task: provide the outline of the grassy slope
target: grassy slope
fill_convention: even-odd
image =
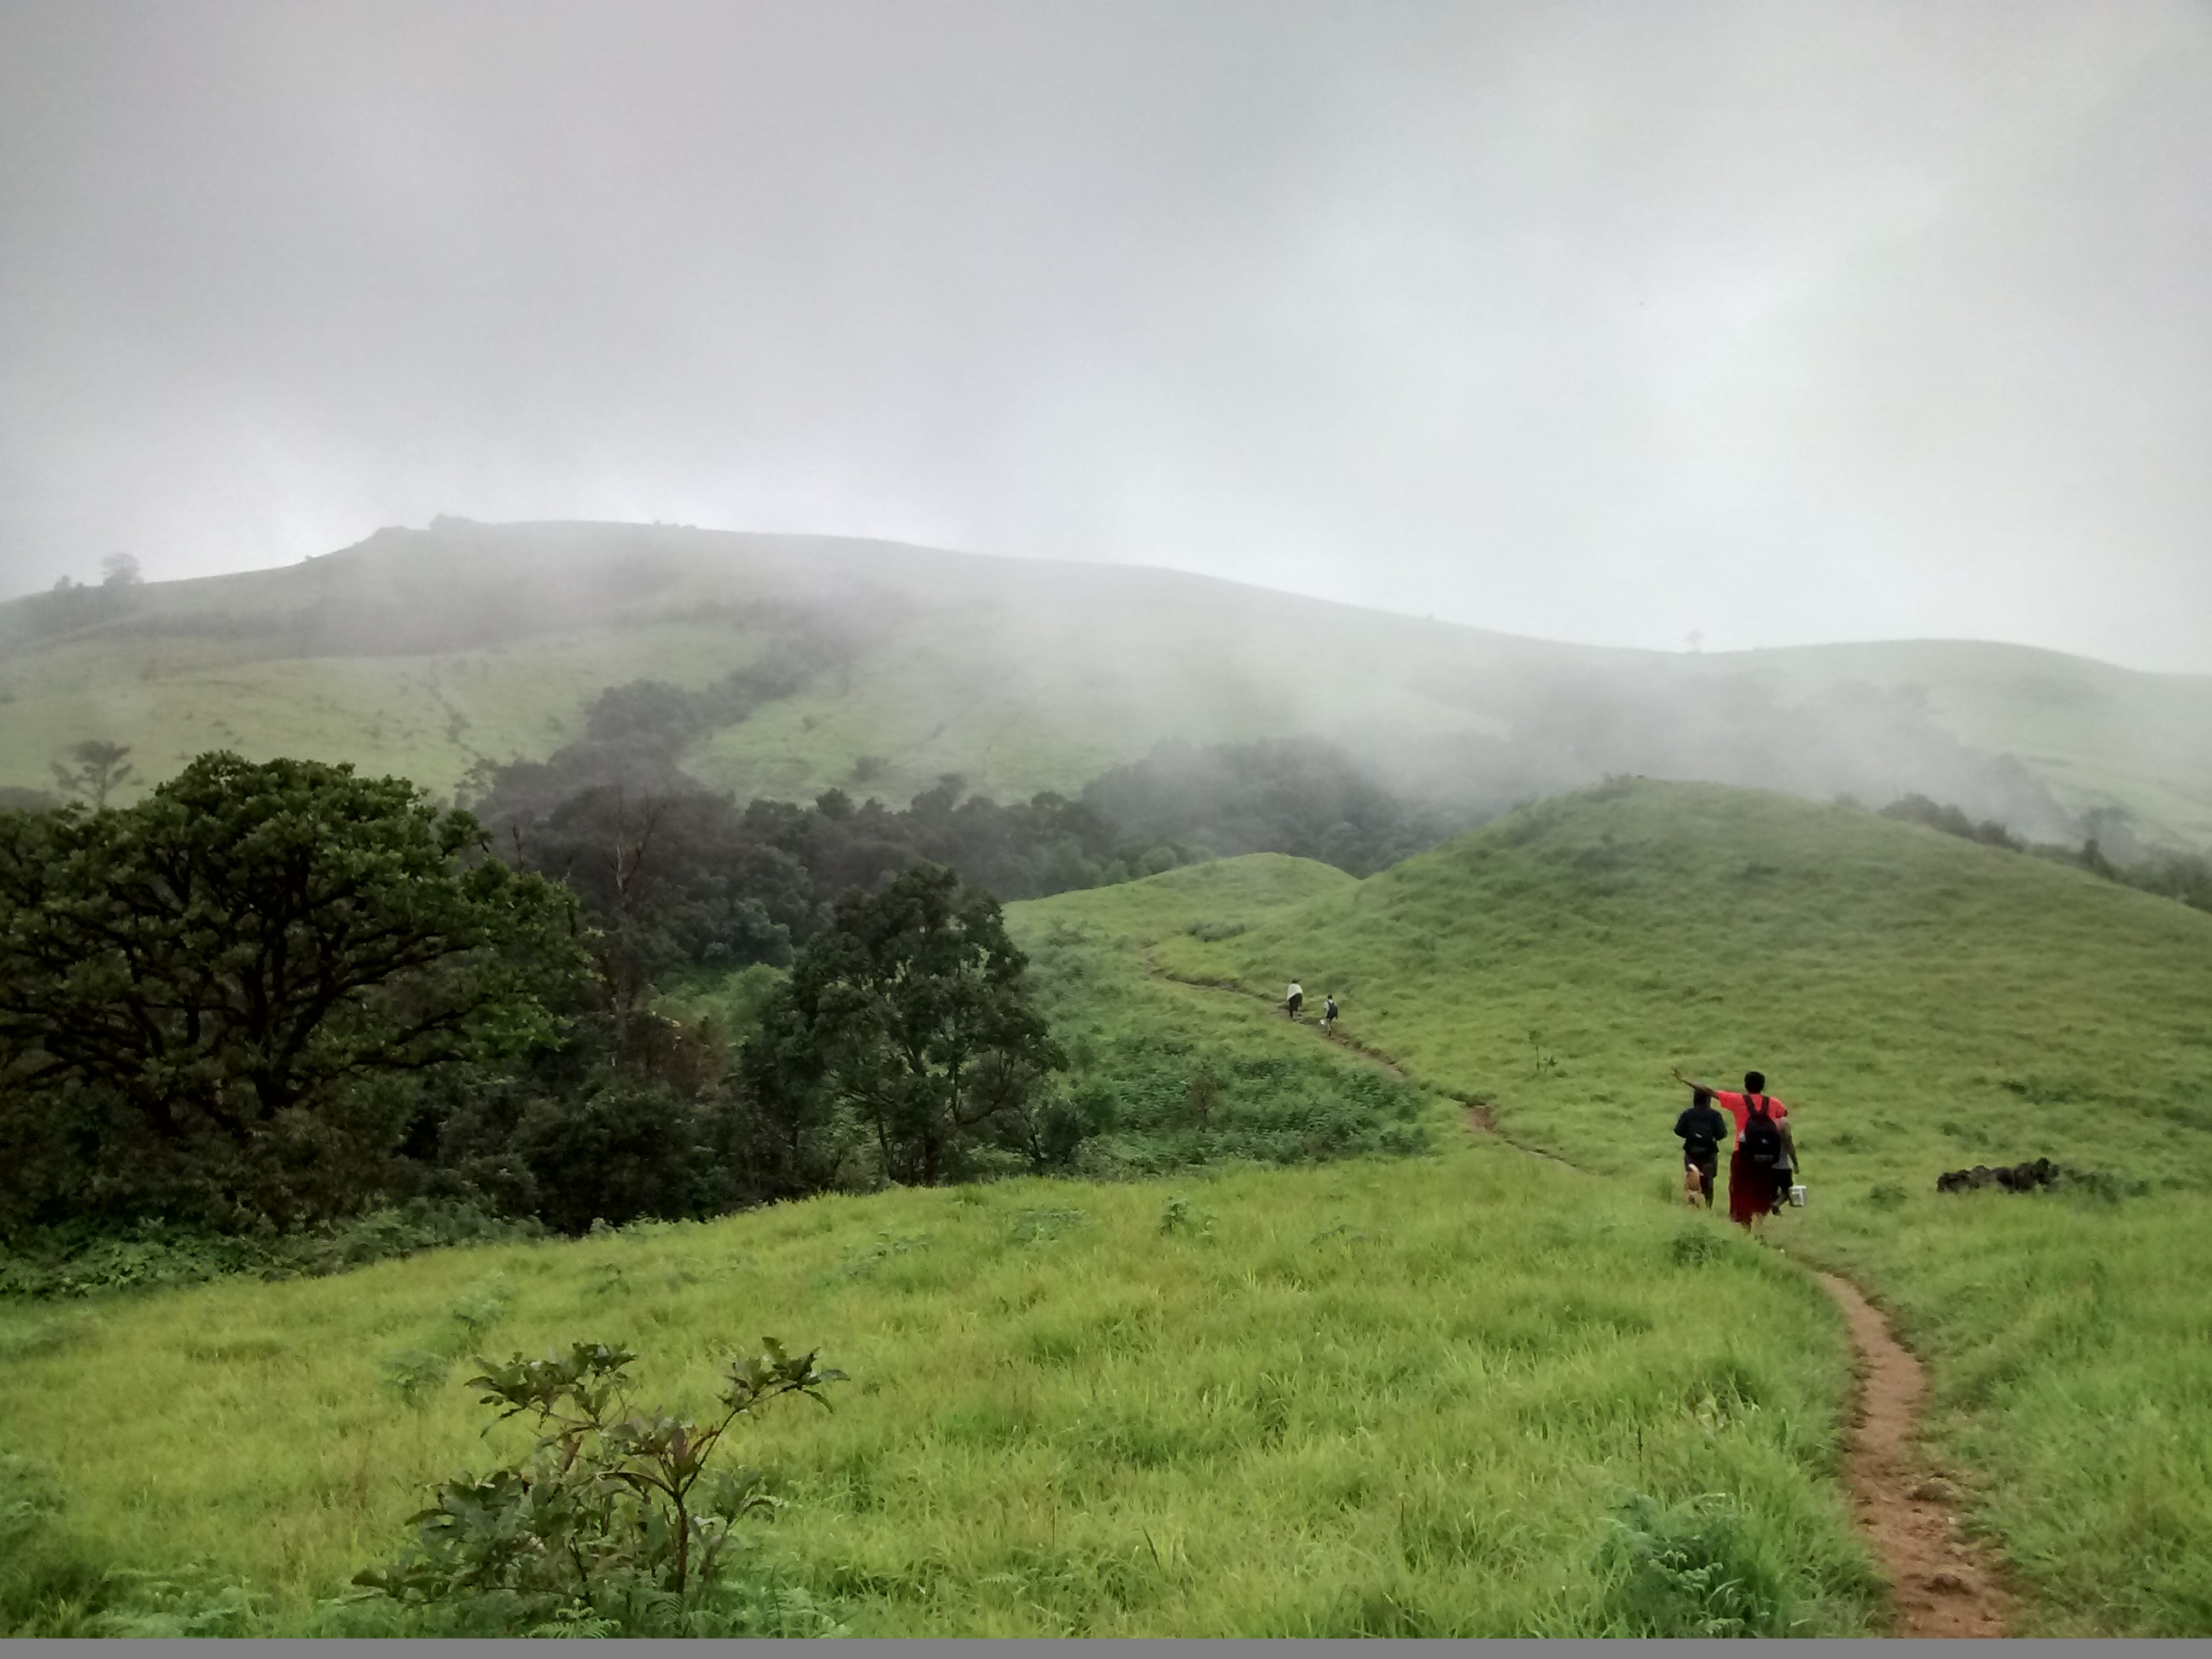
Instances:
[[[410,1409],[379,1377],[392,1351],[465,1352],[472,1317],[497,1352],[586,1335],[627,1340],[647,1355],[647,1398],[702,1395],[716,1352],[769,1333],[826,1345],[854,1378],[828,1416],[802,1407],[769,1418],[744,1454],[775,1468],[793,1504],[763,1543],[777,1568],[866,1633],[1441,1634],[1634,1628],[1600,1556],[1610,1516],[1631,1492],[1675,1504],[1723,1492],[1750,1518],[1720,1552],[1729,1574],[1772,1583],[1807,1632],[1864,1630],[1877,1592],[1833,1480],[1847,1352],[1832,1310],[1786,1265],[1613,1184],[1455,1134],[1440,1156],[1102,1184],[1036,1182],[816,1200],[719,1221],[558,1244],[451,1251],[324,1281],[223,1285],[73,1309],[0,1307],[0,1421],[10,1449],[45,1459],[66,1498],[58,1534],[88,1556],[163,1571],[202,1559],[270,1598],[270,1629],[295,1628],[356,1569],[387,1553],[424,1480],[485,1456],[479,1413],[453,1385]],[[1139,948],[1194,922],[1248,921],[1346,887],[1335,871],[1258,858],[1014,908],[1015,925],[1088,1011],[1073,1034],[1108,1054],[1131,1028],[1232,1058],[1294,1062],[1316,1095],[1364,1065],[1249,1002],[1147,978]],[[1184,1199],[1190,1225],[1163,1231],[1170,1197]]]
[[[1772,671],[1793,695],[1809,696],[1841,681],[1859,680],[1887,688],[1922,686],[1937,721],[1973,747],[2016,757],[2072,809],[2118,804],[2174,841],[2212,843],[2212,677],[2144,674],[2052,652],[1974,641],[1903,641],[1735,653],[1714,659]]]
[[[477,757],[541,756],[577,734],[580,707],[605,684],[648,674],[696,685],[752,657],[779,623],[769,605],[797,603],[866,614],[878,630],[851,670],[708,740],[686,763],[717,787],[800,799],[851,778],[863,754],[890,763],[869,788],[898,799],[951,770],[1003,797],[1073,787],[1172,734],[1202,743],[1307,732],[1359,741],[1381,730],[1503,732],[1502,690],[1554,672],[1769,676],[1793,698],[1853,681],[1924,686],[1938,719],[1970,743],[2022,757],[2070,808],[2117,801],[2172,838],[2212,843],[2212,679],[2144,675],[2015,647],[1925,642],[1684,658],[1550,644],[1312,601],[1165,571],[1000,560],[872,544],[608,526],[447,526],[426,532],[385,532],[357,548],[285,569],[140,589],[132,617],[40,640],[21,631],[37,599],[0,608],[0,784],[43,786],[51,758],[67,743],[94,735],[131,744],[153,776],[210,743],[352,761],[447,790]]]
[[[1672,1062],[1723,1079],[1757,1065],[1796,1109],[1814,1204],[1786,1224],[1791,1248],[1854,1269],[1898,1312],[1905,1334],[1933,1358],[1940,1435],[1972,1486],[1977,1513],[2028,1581],[2040,1627],[2176,1633],[2212,1627],[2212,1571],[2200,1543],[2212,1526],[2212,918],[2063,869],[1844,810],[1711,787],[1643,783],[1548,802],[1218,944],[1171,938],[1155,954],[1173,972],[1230,980],[1270,998],[1295,970],[1312,994],[1337,990],[1352,1036],[1390,1053],[1430,1087],[1488,1097],[1506,1131],[1653,1195],[1674,1186]],[[2152,1182],[2150,1195],[2124,1200],[1933,1193],[1941,1169],[2041,1155]]]

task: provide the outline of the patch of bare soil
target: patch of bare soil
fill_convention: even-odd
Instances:
[[[2004,1633],[2010,1603],[1991,1561],[1960,1534],[1953,1492],[1917,1455],[1915,1437],[1927,1384],[1921,1363],[1895,1339],[1882,1315],[1848,1280],[1824,1273],[1815,1276],[1844,1312],[1861,1365],[1846,1480],[1856,1519],[1891,1577],[1898,1635],[1914,1638],[1997,1637]]]

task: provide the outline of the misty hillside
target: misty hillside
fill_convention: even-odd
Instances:
[[[0,787],[44,788],[64,746],[91,737],[129,744],[145,782],[210,747],[349,761],[450,793],[477,763],[541,757],[586,734],[586,711],[607,688],[652,679],[696,690],[763,659],[800,665],[787,692],[699,732],[682,757],[685,770],[714,787],[800,799],[834,785],[900,801],[949,771],[1003,799],[1079,787],[1168,738],[1204,743],[1307,735],[1334,740],[1396,787],[1478,814],[1621,771],[1770,787],[1820,799],[1847,793],[1872,805],[1916,791],[2036,836],[2212,845],[2212,678],[2144,674],[2025,647],[1930,641],[1690,656],[1567,646],[1334,605],[1161,569],[1012,560],[871,542],[594,524],[488,526],[441,519],[426,531],[386,529],[355,547],[285,568],[166,584],[68,590],[0,605]]]

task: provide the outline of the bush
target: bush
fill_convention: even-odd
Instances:
[[[153,1220],[106,1228],[83,1222],[18,1237],[12,1248],[0,1247],[0,1296],[78,1297],[100,1291],[173,1286],[239,1273],[271,1279],[324,1275],[434,1248],[535,1237],[544,1231],[532,1220],[497,1219],[470,1204],[416,1201],[284,1234],[224,1235]]]
[[[720,1097],[692,1100],[654,1083],[616,1079],[581,1099],[557,1097],[534,1101],[526,1108],[514,1132],[514,1150],[534,1179],[538,1215],[548,1226],[571,1235],[586,1232],[597,1219],[618,1226],[642,1218],[691,1219],[736,1206],[728,1146],[735,1129],[727,1103]]]
[[[826,1405],[820,1390],[844,1375],[818,1364],[816,1352],[791,1357],[771,1338],[758,1356],[730,1361],[721,1373],[718,1414],[708,1423],[630,1409],[629,1366],[636,1355],[611,1345],[580,1342],[536,1361],[518,1354],[471,1380],[501,1419],[528,1414],[539,1433],[527,1458],[482,1476],[463,1475],[433,1487],[433,1504],[413,1518],[416,1544],[395,1564],[356,1576],[362,1589],[415,1614],[416,1626],[453,1634],[690,1635],[729,1622],[728,1551],[738,1521],[774,1509],[758,1470],[708,1469],[727,1431],[775,1397],[798,1393]]]

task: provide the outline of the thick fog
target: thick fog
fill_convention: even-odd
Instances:
[[[234,3],[10,0],[0,12],[0,594],[43,587],[129,551],[155,579],[292,561],[442,512],[483,519],[597,518],[868,535],[1018,555],[1158,563],[1556,639],[1680,648],[1931,635],[2024,640],[2153,668],[2212,669],[2212,9],[2182,4],[1778,4],[802,3]]]

